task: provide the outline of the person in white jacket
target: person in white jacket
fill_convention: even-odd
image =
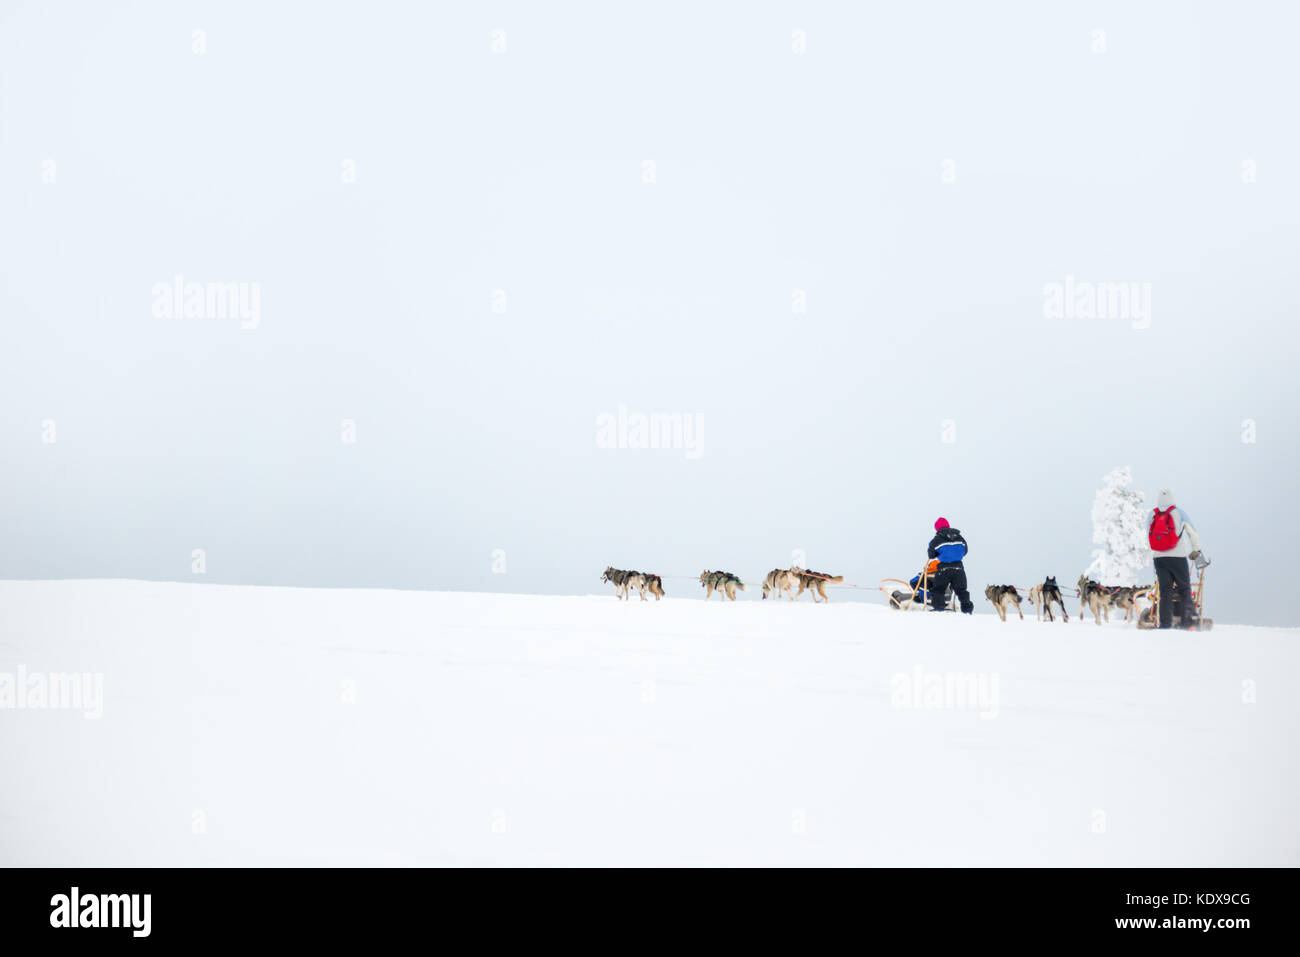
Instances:
[[[1157,505],[1149,524],[1149,537],[1161,600],[1159,604],[1159,628],[1172,628],[1175,605],[1179,605],[1178,611],[1181,627],[1191,627],[1195,624],[1196,610],[1190,599],[1190,577],[1188,558],[1195,560],[1199,568],[1209,562],[1203,558],[1198,533],[1183,510],[1177,506],[1171,490],[1165,488],[1159,492]]]

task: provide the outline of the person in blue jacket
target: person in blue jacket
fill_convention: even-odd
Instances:
[[[959,600],[961,611],[966,614],[972,614],[974,606],[969,594],[963,560],[968,551],[968,545],[958,529],[952,528],[946,518],[940,517],[935,523],[936,534],[929,544],[928,555],[930,559],[938,559],[939,565],[931,582],[930,593],[931,609],[938,611],[944,610],[944,600],[950,586]]]

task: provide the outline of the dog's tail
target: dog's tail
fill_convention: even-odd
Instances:
[[[844,576],[840,575],[838,576],[828,577],[824,580],[829,583],[840,583],[844,581]]]
[[[737,579],[736,583],[739,590],[742,591],[746,590],[744,582]]]

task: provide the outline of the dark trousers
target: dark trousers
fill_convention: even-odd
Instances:
[[[945,607],[945,599],[950,585],[956,594],[962,613],[971,614],[974,606],[969,594],[964,567],[961,563],[939,564],[935,574],[930,580],[930,590],[931,606],[938,611]]]
[[[1195,615],[1195,607],[1191,599],[1189,566],[1186,557],[1154,557],[1154,561],[1159,591],[1159,628],[1171,628],[1175,611],[1183,624],[1190,625]]]

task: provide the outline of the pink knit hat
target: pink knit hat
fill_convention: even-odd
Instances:
[[[934,526],[936,531],[949,527],[949,521],[945,518],[941,517],[936,520]]]

